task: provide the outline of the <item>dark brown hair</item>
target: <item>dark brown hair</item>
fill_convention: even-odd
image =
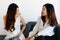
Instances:
[[[47,18],[48,16],[50,26],[53,26],[58,24],[55,13],[54,6],[52,4],[48,3],[44,5],[42,5],[46,7],[47,13]],[[45,21],[45,17],[41,16],[41,17],[43,21],[44,23]]]
[[[14,23],[15,25],[15,20],[16,10],[18,7],[15,3],[11,3],[13,4],[10,4],[7,11],[6,20],[6,24],[5,28],[8,32],[8,30],[13,31],[11,29],[15,30]]]

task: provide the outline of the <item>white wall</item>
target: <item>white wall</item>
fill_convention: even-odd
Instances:
[[[7,9],[9,4],[11,3],[15,3],[20,7],[20,11],[22,15],[23,16],[26,23],[30,21],[37,21],[37,18],[41,15],[41,11],[42,7],[45,3],[50,3],[54,5],[56,13],[57,18],[59,23],[60,23],[59,21],[60,19],[59,20],[60,16],[59,17],[60,13],[59,10],[60,10],[59,6],[60,8],[59,1],[60,0],[7,0],[3,1],[5,0],[0,0],[0,34],[5,34],[3,29],[4,27],[3,20],[3,16],[6,15]]]

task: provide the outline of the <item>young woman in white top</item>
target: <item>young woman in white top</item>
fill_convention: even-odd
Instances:
[[[26,39],[26,40],[30,40],[32,37],[34,40],[34,36],[53,36],[54,34],[54,30],[53,32],[54,26],[58,24],[55,14],[54,6],[52,4],[48,3],[44,5],[43,6],[41,14],[41,17],[39,17],[37,23],[33,29],[29,34],[29,35]],[[36,39],[35,37],[35,40],[41,40],[38,38]]]
[[[3,29],[5,29],[7,34],[4,40],[18,40],[18,38],[22,40],[24,40],[25,36],[24,38],[23,32],[26,26],[26,25],[22,16],[21,17],[21,13],[19,13],[19,8],[15,3],[11,3],[13,4],[10,4],[7,11],[7,15],[5,17],[4,15],[4,20],[5,28]],[[20,27],[20,26],[21,22],[23,26],[21,30]]]

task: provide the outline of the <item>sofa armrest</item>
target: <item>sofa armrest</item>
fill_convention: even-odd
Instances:
[[[56,36],[56,40],[60,40],[60,25],[56,25],[54,31]]]

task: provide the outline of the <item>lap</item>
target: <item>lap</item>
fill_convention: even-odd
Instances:
[[[20,40],[18,39],[22,40],[25,40],[25,38],[23,34],[18,38],[19,37],[7,38],[3,39],[6,40]]]
[[[21,40],[19,38],[15,37],[11,38],[7,38],[3,40]]]
[[[35,37],[35,40],[46,40],[44,36],[37,36],[39,37]]]

